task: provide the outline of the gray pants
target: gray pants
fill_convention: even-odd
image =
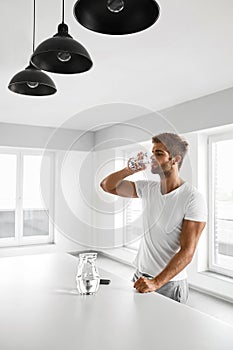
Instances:
[[[182,279],[184,280],[175,281],[171,281],[167,283],[159,289],[155,291],[160,294],[170,298],[180,303],[186,304],[188,297],[188,286],[187,279]],[[133,277],[132,281],[134,282],[140,277],[153,278],[152,276],[144,273],[140,273],[139,271],[136,271]]]

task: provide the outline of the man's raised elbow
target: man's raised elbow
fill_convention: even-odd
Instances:
[[[109,190],[106,183],[106,180],[105,179],[100,182],[100,186],[105,192],[109,192]]]
[[[100,187],[105,191],[105,186],[104,181],[103,179],[100,183]]]

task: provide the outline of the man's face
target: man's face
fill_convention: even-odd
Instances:
[[[151,171],[153,174],[157,174],[165,176],[167,176],[171,173],[173,162],[172,164],[172,159],[168,151],[165,146],[161,143],[154,143],[153,145],[152,152],[153,154],[151,158]]]

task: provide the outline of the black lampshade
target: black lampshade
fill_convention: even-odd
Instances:
[[[71,74],[84,72],[90,69],[93,63],[86,49],[78,42],[71,37],[68,33],[68,27],[65,23],[61,23],[58,27],[58,33],[51,38],[44,41],[38,46],[31,57],[31,61],[34,65],[40,69],[51,72],[56,73]]]
[[[55,94],[57,90],[55,85],[51,78],[46,74],[39,70],[31,64],[22,71],[21,71],[14,76],[9,83],[8,87],[11,91],[19,94],[35,96],[42,96]]]
[[[78,0],[74,6],[74,16],[79,23],[85,27],[93,31],[105,34],[117,35],[132,34],[143,30],[149,27],[155,23],[159,16],[160,9],[156,1],[152,0]]]

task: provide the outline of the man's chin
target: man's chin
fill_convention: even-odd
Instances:
[[[159,168],[157,167],[153,167],[152,165],[151,169],[151,173],[154,174],[159,174]]]

